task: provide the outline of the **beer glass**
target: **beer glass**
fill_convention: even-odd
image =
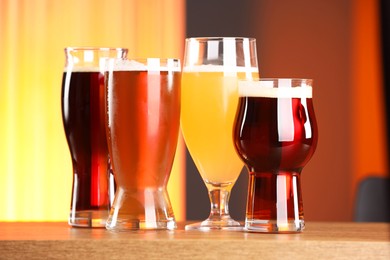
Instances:
[[[66,63],[62,81],[62,115],[64,128],[71,156],[73,169],[73,183],[69,222],[70,226],[83,227],[105,227],[105,222],[108,216],[110,205],[110,199],[114,194],[109,190],[114,188],[114,179],[111,174],[105,133],[104,84],[103,65],[105,59],[123,57],[127,56],[127,49],[97,48],[70,48],[65,48]]]
[[[147,58],[149,59],[125,60],[111,60],[106,74],[107,104],[107,137],[110,156],[112,162],[117,188],[114,200],[106,226],[107,230],[120,231],[133,230],[166,229],[171,230],[176,228],[176,223],[167,191],[167,184],[170,174],[177,146],[180,118],[180,80],[181,74],[180,61],[176,59],[169,59]]]
[[[262,79],[258,81],[239,81],[239,101],[233,134],[234,141],[236,150],[249,171],[249,179],[245,226],[245,230],[257,232],[298,232],[304,230],[304,219],[301,188],[301,172],[312,156],[316,148],[318,135],[317,125],[313,106],[312,93],[312,79],[289,79]]]
[[[204,221],[185,226],[186,230],[206,230],[220,229],[231,230],[242,229],[241,224],[230,217],[228,207],[230,192],[242,169],[243,165],[235,151],[232,138],[232,128],[238,100],[237,79],[250,79],[258,77],[258,70],[256,48],[256,40],[252,38],[187,38],[185,48],[185,58],[182,79],[182,103],[181,128],[187,147],[208,190],[211,208],[209,217]]]

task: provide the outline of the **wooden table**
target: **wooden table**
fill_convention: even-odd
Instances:
[[[141,231],[116,233],[101,229],[71,228],[65,223],[0,223],[0,259],[143,259],[264,259],[385,259],[390,260],[390,223],[345,223],[321,222],[306,223],[306,228],[304,232],[297,234],[268,234],[227,231],[200,232],[183,230],[183,224],[180,224],[178,230],[172,231]]]

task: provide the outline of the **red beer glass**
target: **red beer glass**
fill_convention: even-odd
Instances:
[[[114,48],[69,48],[65,48],[66,63],[62,81],[62,115],[64,128],[71,156],[73,169],[73,182],[70,214],[68,222],[71,226],[82,227],[104,227],[113,197],[114,179],[111,173],[105,132],[104,72],[105,59],[126,57],[128,49]]]
[[[245,224],[245,230],[257,232],[298,232],[304,230],[304,218],[301,188],[301,172],[312,156],[316,148],[318,135],[317,125],[313,106],[312,93],[312,79],[263,79],[256,81],[239,81],[239,102],[234,126],[233,135],[236,150],[248,169],[249,175],[248,193]]]
[[[166,59],[150,58],[143,60],[111,60],[106,74],[107,104],[106,120],[108,145],[117,187],[113,204],[106,225],[107,229],[115,231],[159,229],[176,229],[176,223],[167,190],[167,184],[170,174],[176,150],[179,130],[180,108],[180,84],[181,72],[179,59]]]

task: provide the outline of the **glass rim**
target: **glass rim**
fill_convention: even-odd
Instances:
[[[105,68],[105,71],[142,71],[146,70],[149,71],[172,71],[181,72],[181,63],[180,59],[176,58],[132,58],[126,57],[128,58],[115,58],[107,59],[108,63]]]
[[[290,80],[296,82],[296,81],[307,82],[313,83],[314,80],[311,78],[306,78],[290,77],[292,78],[286,77],[279,77],[281,78],[275,77],[266,77],[262,78],[264,77],[260,78],[256,78],[246,79],[240,79],[237,81],[241,82],[258,81],[271,81],[286,80]]]
[[[313,80],[312,78],[308,78],[304,77],[306,78],[292,77],[258,77],[260,78],[244,79],[240,79],[240,81],[253,81],[274,80],[284,79],[289,80]]]
[[[64,50],[68,52],[69,51],[128,51],[128,48],[116,47],[94,47],[88,46],[90,47],[69,46],[70,47],[65,47]]]
[[[118,62],[130,62],[132,61],[141,63],[144,65],[151,61],[151,62],[158,60],[161,64],[173,63],[169,65],[175,65],[171,67],[180,67],[181,69],[181,59],[179,58],[168,58],[162,57],[164,58],[150,57],[146,58],[142,57],[126,57],[122,58],[111,58],[111,60]]]
[[[165,57],[159,58],[161,57],[128,57],[124,58],[116,58],[120,60],[137,61],[146,61],[150,59],[164,61],[168,61],[170,60],[175,62],[179,62],[181,61],[180,58],[175,58]]]
[[[185,42],[196,41],[200,42],[215,41],[221,41],[221,42],[225,39],[229,39],[239,41],[249,40],[251,42],[256,42],[256,38],[250,37],[214,37],[209,37],[205,36],[207,37],[189,37],[185,39],[187,41]]]

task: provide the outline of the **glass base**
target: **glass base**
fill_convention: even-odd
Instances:
[[[304,230],[305,226],[304,220],[295,220],[284,222],[280,222],[273,220],[250,220],[246,219],[245,224],[244,231],[252,232],[275,233],[293,233],[300,232]]]
[[[107,229],[111,231],[116,231],[120,232],[125,231],[148,230],[173,230],[177,228],[177,227],[176,223],[174,219],[168,219],[165,221],[157,221],[159,222],[151,221],[141,221],[137,219],[123,218],[123,215],[121,219],[116,219],[115,223],[114,224],[111,218],[107,219],[106,228]]]
[[[106,229],[113,231],[123,231],[146,230],[172,230],[177,227],[167,191],[163,188],[150,188],[130,190],[119,187],[117,190],[115,197],[106,225]]]
[[[204,221],[187,225],[185,226],[185,230],[191,230],[206,231],[214,230],[235,231],[241,231],[243,230],[243,226],[238,222],[230,218],[225,219],[217,220],[212,220],[208,219]]]
[[[87,211],[83,211],[71,212],[68,220],[68,224],[74,227],[78,227],[97,228],[104,228],[106,225],[106,221],[108,217],[108,209],[107,211],[99,210],[89,210]]]

